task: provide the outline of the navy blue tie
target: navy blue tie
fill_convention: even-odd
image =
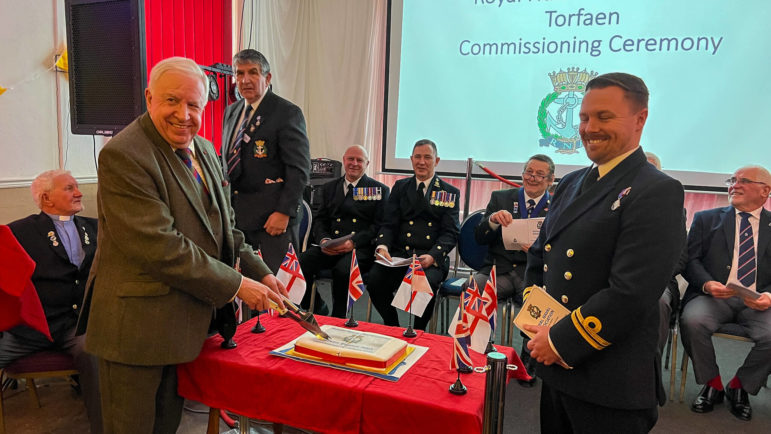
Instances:
[[[748,287],[755,283],[756,275],[756,261],[754,243],[754,239],[752,227],[749,221],[750,214],[746,212],[739,212],[741,218],[739,240],[739,257],[737,261],[738,266],[737,273],[737,277],[739,281],[743,286]]]
[[[247,125],[249,121],[249,117],[252,109],[252,105],[248,104],[245,109],[243,119],[241,123],[229,155],[227,161],[227,170],[228,178],[232,180],[238,179],[241,172],[241,151],[242,143]]]

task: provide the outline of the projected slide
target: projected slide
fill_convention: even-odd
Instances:
[[[769,67],[771,63],[771,4],[767,0],[723,1],[712,0],[584,1],[554,0],[394,0],[391,13],[388,103],[385,138],[385,169],[408,169],[412,144],[422,137],[436,141],[441,159],[439,171],[464,173],[466,158],[472,157],[511,177],[521,174],[522,163],[532,154],[543,153],[554,159],[559,168],[558,176],[589,164],[578,133],[580,107],[586,81],[599,74],[621,70],[643,77],[650,90],[649,118],[641,141],[644,149],[660,155],[664,169],[687,185],[724,188],[722,182],[737,166],[752,163],[771,167],[770,139],[765,129],[771,118]]]

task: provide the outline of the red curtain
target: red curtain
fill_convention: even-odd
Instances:
[[[232,58],[232,0],[145,0],[146,55],[148,75],[153,66],[161,60],[174,56],[182,56],[195,60],[199,65],[208,66],[218,63],[230,65]],[[222,119],[227,103],[227,96],[225,92],[225,80],[231,80],[227,77],[218,79],[220,98],[207,104],[199,134],[214,143],[215,149],[220,150]]]

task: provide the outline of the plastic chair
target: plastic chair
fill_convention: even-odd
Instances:
[[[728,323],[720,326],[718,330],[711,336],[722,338],[752,343],[753,342],[745,332],[743,328],[739,325],[734,323]],[[684,393],[686,381],[686,376],[688,367],[689,355],[684,350],[681,368],[681,380],[679,398],[680,403],[684,402]],[[672,365],[674,368],[676,358],[677,346],[673,344],[672,359]],[[670,379],[674,381],[674,371]],[[672,394],[672,390],[670,387],[670,398]]]
[[[449,297],[458,297],[467,286],[468,279],[472,272],[478,270],[483,266],[488,250],[488,246],[479,244],[475,241],[474,230],[484,216],[485,210],[481,209],[472,213],[464,219],[460,227],[460,231],[453,270],[453,277],[445,280],[441,285],[436,296],[433,315],[429,329],[431,333],[436,333],[439,311],[442,310],[443,327],[447,327],[449,323]],[[465,277],[458,277],[458,271],[470,274]],[[461,260],[468,268],[459,267]]]
[[[79,374],[75,368],[73,359],[68,353],[57,351],[41,351],[18,359],[3,369],[0,369],[0,379],[4,377],[17,380],[24,379],[33,405],[39,408],[41,407],[37,391],[37,387],[35,383],[35,379],[57,377],[65,377],[71,381],[70,376]],[[0,434],[5,434],[5,425],[2,393],[0,393]]]

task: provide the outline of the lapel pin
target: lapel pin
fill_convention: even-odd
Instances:
[[[48,235],[49,239],[54,247],[57,247],[59,244],[54,231],[49,231],[47,235]]]
[[[631,190],[631,187],[627,187],[619,193],[617,200],[612,204],[611,208],[612,212],[619,208],[621,203],[621,199],[627,195],[628,195]]]

